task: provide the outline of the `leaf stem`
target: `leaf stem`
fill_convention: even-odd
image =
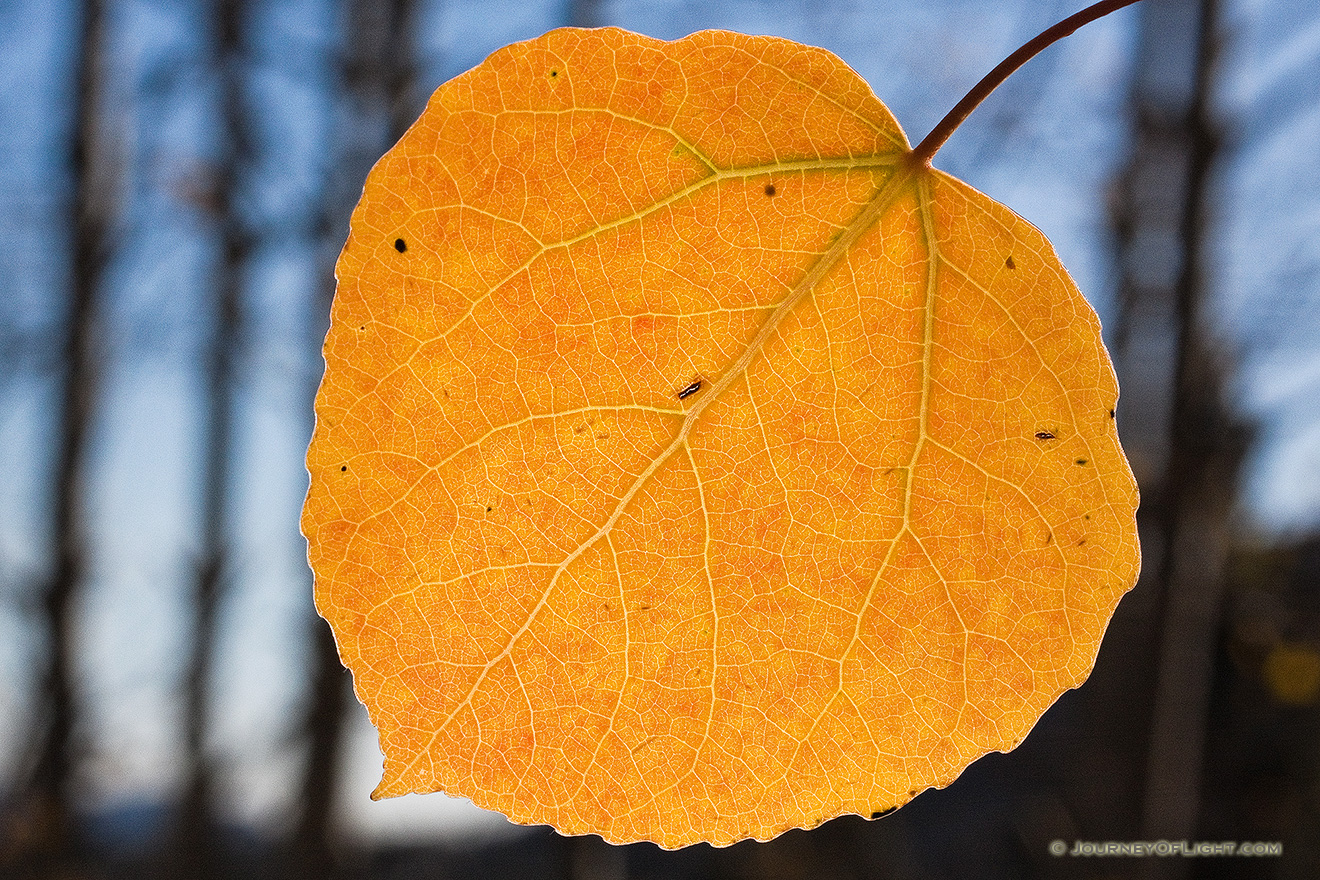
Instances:
[[[909,154],[908,161],[929,165],[935,153],[980,103],[1013,73],[1041,51],[1085,25],[1112,12],[1137,2],[1139,0],[1102,0],[1053,25],[1022,46],[1000,63],[968,92],[926,137]]]

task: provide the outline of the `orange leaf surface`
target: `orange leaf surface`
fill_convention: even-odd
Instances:
[[[831,53],[782,40],[708,31],[670,43],[612,30],[560,30],[504,49],[437,91],[421,119],[371,173],[340,260],[304,517],[318,601],[379,733],[386,766],[376,797],[444,790],[524,822],[665,846],[765,838],[845,813],[873,814],[951,781],[979,755],[1016,746],[1057,696],[1086,679],[1114,607],[1137,577],[1136,490],[1112,421],[1118,391],[1094,316],[1041,234],[1009,210],[951,177],[910,160],[903,132],[863,81]]]

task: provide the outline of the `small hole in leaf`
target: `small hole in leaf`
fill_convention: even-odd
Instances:
[[[394,245],[395,249],[400,253],[406,252],[407,248],[406,242],[401,238],[395,239]]]
[[[776,193],[776,187],[772,184],[767,184],[764,191],[767,196],[774,196]]]
[[[491,512],[493,508],[489,505],[485,508],[487,512]]]
[[[1005,261],[1005,265],[1008,269],[1013,270],[1016,268],[1016,264],[1012,256],[1008,255]]]
[[[1115,419],[1115,410],[1111,408],[1108,412],[1111,419]]]
[[[558,76],[558,71],[554,69],[553,68],[550,72],[550,76],[553,78]]]
[[[346,472],[348,468],[347,469],[347,465],[342,465],[341,468],[341,472]]]
[[[1043,430],[1035,433],[1035,438],[1042,441],[1055,439],[1055,435],[1049,431]]]

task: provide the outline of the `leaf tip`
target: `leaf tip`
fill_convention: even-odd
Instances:
[[[372,801],[378,801],[398,797],[405,794],[413,793],[414,789],[408,786],[403,780],[401,774],[396,770],[391,770],[388,759],[381,780],[369,796]]]

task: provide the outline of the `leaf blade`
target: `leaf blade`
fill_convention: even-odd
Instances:
[[[527,821],[666,846],[765,838],[848,811],[868,816],[949,781],[980,753],[1013,747],[1061,691],[1085,679],[1112,607],[1136,578],[1135,491],[1109,415],[1118,394],[1093,314],[1034,227],[952,178],[903,162],[907,143],[883,104],[834,56],[783,41],[707,32],[670,44],[612,31],[560,31],[508,49],[438,91],[427,113],[371,175],[342,257],[304,519],[317,579],[317,598],[380,732],[387,768],[376,796],[445,789]],[[996,569],[1016,556],[1033,561],[1006,575]]]

